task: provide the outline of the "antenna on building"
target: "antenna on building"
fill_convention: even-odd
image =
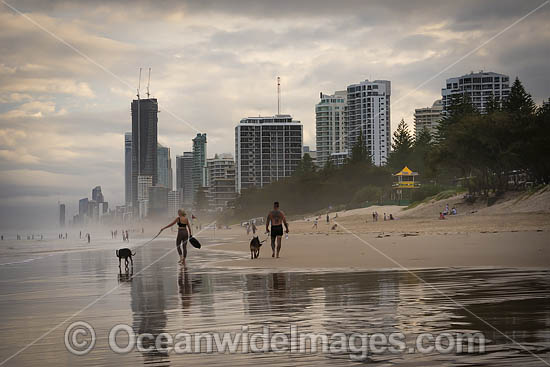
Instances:
[[[138,101],[140,98],[140,90],[141,76],[142,68],[139,68],[139,79],[138,84],[137,93]]]
[[[278,111],[277,113],[279,116],[280,112],[280,78],[278,75],[277,80],[277,88],[278,104]]]
[[[149,90],[150,82],[151,68],[149,68],[148,73],[148,77],[147,92],[147,97],[149,100],[150,94]]]

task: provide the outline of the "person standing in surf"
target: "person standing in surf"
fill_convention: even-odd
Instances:
[[[283,233],[283,223],[288,234],[289,228],[286,219],[285,215],[279,208],[279,202],[274,202],[273,210],[269,212],[267,217],[266,224],[266,232],[269,232],[269,226],[271,222],[271,237],[272,257],[275,257],[275,244],[277,241],[277,246],[276,257],[279,258]]]
[[[185,261],[187,254],[187,244],[188,240],[192,235],[191,230],[191,226],[184,210],[179,208],[178,213],[178,217],[174,219],[171,223],[162,228],[157,236],[164,230],[171,227],[175,224],[179,225],[178,226],[178,232],[176,240],[176,246],[180,259],[179,264],[185,266]]]

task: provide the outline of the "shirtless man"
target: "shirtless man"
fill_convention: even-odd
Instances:
[[[286,218],[283,212],[279,210],[279,202],[275,202],[274,205],[273,210],[268,214],[266,222],[266,232],[269,232],[269,225],[271,222],[271,237],[272,257],[275,257],[275,243],[277,240],[277,258],[279,258],[279,254],[281,249],[281,244],[283,233],[283,223],[288,234],[289,230],[288,224]]]

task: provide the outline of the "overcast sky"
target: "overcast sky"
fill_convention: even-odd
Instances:
[[[23,16],[0,0],[0,228],[32,227],[31,223],[56,223],[58,201],[67,202],[69,218],[77,209],[77,199],[91,195],[92,186],[101,185],[106,199],[113,206],[124,201],[124,180],[123,133],[131,129],[130,103],[136,92],[139,66],[145,68],[141,91],[145,95],[146,69],[152,67],[151,94],[159,100],[159,142],[171,148],[172,158],[191,148],[191,138],[199,131],[208,133],[208,154],[234,151],[234,127],[242,117],[275,114],[277,109],[276,76],[282,78],[282,112],[291,114],[304,124],[304,144],[315,146],[315,108],[320,92],[330,93],[365,79],[387,79],[392,81],[391,114],[393,130],[402,118],[411,126],[414,108],[429,106],[439,97],[446,78],[484,69],[519,77],[538,104],[550,96],[550,3],[545,5],[458,63],[454,63],[542,4],[544,0],[444,1],[312,1],[235,1],[107,1],[5,1]],[[31,224],[15,224],[23,218]]]

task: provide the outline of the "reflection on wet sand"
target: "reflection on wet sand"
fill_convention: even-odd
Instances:
[[[82,357],[69,355],[62,343],[63,333],[62,327],[14,361],[16,366],[33,366],[38,359],[44,365],[59,365],[59,356],[66,356],[69,365],[108,365],[135,366],[140,364],[171,365],[268,365],[272,366],[301,365],[333,366],[352,364],[348,355],[279,353],[195,354],[168,354],[155,346],[154,338],[163,333],[238,332],[246,325],[253,332],[269,325],[271,332],[288,333],[292,324],[304,333],[405,333],[407,346],[421,333],[437,333],[462,330],[483,332],[489,341],[484,354],[394,354],[368,355],[368,361],[380,365],[417,365],[536,366],[542,364],[531,352],[544,359],[550,357],[550,271],[541,269],[433,269],[415,271],[430,286],[409,273],[401,271],[325,272],[259,272],[252,269],[233,270],[217,268],[208,265],[229,255],[214,252],[194,251],[187,268],[181,269],[174,258],[166,257],[155,263],[168,249],[158,246],[140,252],[133,269],[120,271],[111,251],[68,254],[53,256],[29,266],[19,265],[1,273],[3,281],[0,285],[3,294],[0,324],[11,333],[0,333],[0,354],[8,356],[12,345],[23,346],[28,342],[27,325],[46,331],[52,323],[61,321],[114,286],[119,285],[118,290],[78,317],[93,324],[100,338],[94,352]],[[107,332],[117,323],[128,323],[137,334],[150,333],[154,339],[144,338],[143,345],[147,351],[116,355],[107,347]],[[529,352],[512,342],[508,337],[525,346]],[[66,289],[64,293],[54,291],[60,288]]]

